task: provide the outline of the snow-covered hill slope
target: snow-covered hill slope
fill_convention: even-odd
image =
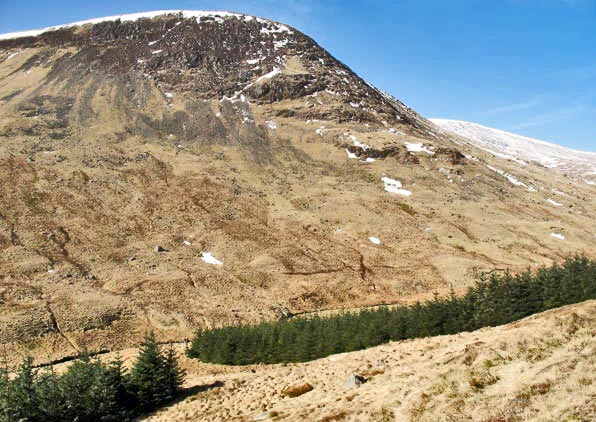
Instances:
[[[558,145],[484,126],[469,122],[441,119],[429,119],[435,124],[443,129],[470,140],[474,145],[494,155],[524,164],[528,161],[534,161],[546,167],[582,180],[589,184],[596,185],[596,153],[573,150]]]
[[[143,18],[150,19],[161,16],[168,15],[177,15],[183,18],[196,18],[199,22],[201,18],[212,19],[222,23],[223,18],[230,17],[242,18],[246,21],[250,21],[254,19],[260,23],[273,23],[265,19],[233,12],[221,11],[174,10],[161,10],[154,11],[126,14],[90,19],[38,29],[0,34],[0,40],[4,39],[8,39],[37,36],[46,32],[67,28],[92,24],[96,24],[111,21],[118,21],[125,22],[136,21]],[[273,32],[291,32],[286,25],[276,24],[277,26]]]

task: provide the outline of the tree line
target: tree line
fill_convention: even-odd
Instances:
[[[176,354],[172,347],[164,351],[160,349],[152,333],[146,337],[141,345],[139,354],[130,371],[124,369],[120,357],[104,364],[98,357],[83,357],[71,364],[65,372],[58,374],[51,368],[43,371],[35,369],[31,358],[26,358],[12,375],[7,367],[0,369],[0,422],[116,422],[129,421],[170,401],[180,394],[185,372],[179,366]]]
[[[407,307],[385,307],[353,313],[349,312],[327,317],[298,318],[250,325],[227,327],[198,331],[194,337],[187,354],[204,362],[233,365],[265,363],[303,362],[338,353],[360,350],[391,341],[471,331],[484,327],[502,325],[549,309],[596,298],[596,262],[584,256],[575,256],[562,263],[539,269],[533,273],[530,269],[518,274],[509,272],[480,275],[474,286],[469,288],[463,296],[456,296],[453,292],[446,298],[435,297],[432,301]]]

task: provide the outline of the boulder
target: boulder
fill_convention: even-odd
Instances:
[[[351,389],[357,387],[367,382],[366,378],[361,375],[353,373],[351,373],[346,381],[343,386],[344,389]]]

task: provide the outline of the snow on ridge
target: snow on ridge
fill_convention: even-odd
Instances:
[[[486,151],[498,157],[514,161],[523,165],[527,164],[524,160],[537,162],[542,166],[579,177],[586,176],[591,169],[596,168],[596,152],[592,152],[575,150],[551,143],[464,121],[441,119],[429,119],[436,125],[446,131],[468,139],[476,147]]]
[[[203,18],[208,18],[221,19],[217,22],[224,22],[221,18],[234,17],[250,21],[255,20],[261,24],[273,24],[273,29],[266,29],[266,33],[293,33],[288,26],[262,18],[234,12],[220,11],[177,10],[160,10],[156,11],[152,11],[136,13],[117,15],[78,21],[70,23],[58,25],[37,29],[0,34],[0,40],[36,36],[44,33],[50,31],[77,26],[81,26],[89,24],[96,24],[108,21],[135,21],[142,18],[153,18],[165,15],[180,15],[184,18],[196,18],[198,23]]]
[[[546,147],[556,147],[557,149],[561,149],[573,152],[584,153],[594,155],[596,158],[596,152],[576,150],[549,142],[516,134],[498,129],[485,126],[476,123],[464,121],[435,118],[430,118],[429,120],[441,128],[454,132],[458,128],[462,131],[468,128],[474,128],[480,131],[486,131],[506,137],[514,137],[522,139],[529,142],[542,144]],[[465,137],[471,137],[469,136],[461,135]]]

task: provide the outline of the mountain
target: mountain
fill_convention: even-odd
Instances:
[[[197,328],[251,322],[325,310],[430,299],[436,293],[461,292],[483,272],[549,264],[574,253],[596,253],[594,187],[535,164],[503,159],[443,130],[391,96],[367,83],[298,29],[260,18],[227,12],[161,11],[105,18],[0,37],[0,339],[10,359],[29,352],[45,362],[87,350],[117,350],[136,344],[149,328],[162,340],[184,340]]]
[[[596,185],[596,152],[577,151],[554,144],[491,128],[468,122],[442,119],[431,119],[432,122],[445,130],[467,139],[477,146],[496,156],[516,161],[521,164],[525,164],[525,161],[532,161],[543,166],[579,179],[590,185]]]

